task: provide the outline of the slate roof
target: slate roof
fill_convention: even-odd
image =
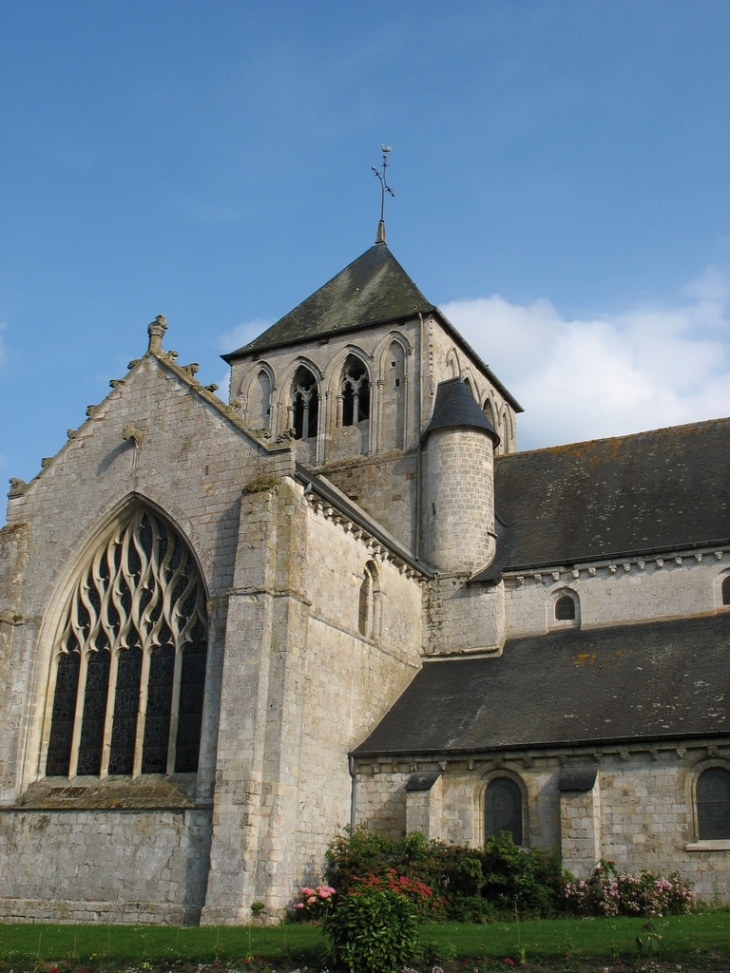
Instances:
[[[609,557],[711,546],[730,541],[730,419],[720,419],[631,435],[495,457],[495,506],[500,519],[508,528],[508,553],[500,552],[506,570],[528,569]]]
[[[468,427],[481,429],[490,435],[496,445],[500,442],[500,438],[493,427],[477,404],[470,390],[462,378],[458,377],[438,384],[434,408],[431,419],[422,433],[423,440],[433,431],[444,428]]]
[[[354,751],[356,756],[443,754],[587,744],[595,745],[730,735],[730,611],[717,616],[593,630],[565,629],[545,635],[507,641],[501,657],[428,661],[368,739]]]
[[[425,297],[406,273],[384,243],[374,245],[294,309],[246,346],[222,357],[229,362],[240,355],[304,341],[373,324],[411,317],[419,313],[429,313],[437,309]]]

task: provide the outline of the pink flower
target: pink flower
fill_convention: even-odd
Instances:
[[[321,899],[328,899],[329,897],[329,893],[323,889],[320,889],[318,894]]]
[[[315,903],[316,903],[317,899],[316,895],[311,895],[307,900],[307,904],[311,905]]]
[[[296,903],[294,907],[295,909],[300,910],[304,909],[304,904],[302,903]]]
[[[304,896],[310,896],[314,894],[315,894],[315,890],[308,887],[303,887],[301,890],[301,894]]]

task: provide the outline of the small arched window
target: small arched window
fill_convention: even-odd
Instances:
[[[316,379],[310,370],[304,366],[300,366],[297,370],[293,379],[290,410],[291,418],[290,425],[294,429],[294,439],[307,439],[316,437],[318,422],[318,391]]]
[[[379,589],[377,569],[375,563],[371,561],[365,565],[359,592],[358,619],[358,629],[361,635],[371,639],[376,639],[378,629]]]
[[[576,606],[574,598],[569,595],[561,595],[555,603],[555,620],[560,621],[575,620],[576,616]]]
[[[504,832],[511,835],[516,845],[523,845],[523,829],[522,820],[523,814],[521,789],[515,781],[507,777],[497,777],[488,784],[485,796],[485,837],[498,836]]]
[[[355,356],[349,356],[345,363],[341,385],[342,405],[342,426],[349,426],[355,425],[369,420],[370,401],[369,375],[363,362]]]
[[[730,770],[720,767],[710,767],[701,773],[697,781],[696,797],[698,832],[698,839],[703,840],[730,839]]]
[[[188,545],[165,521],[142,507],[123,520],[96,550],[90,562],[77,579],[65,608],[61,631],[56,644],[57,663],[46,771],[47,776],[166,774],[197,771],[202,718],[207,642],[207,613],[204,587]]]
[[[721,588],[722,598],[722,602],[723,606],[730,606],[730,574],[724,578]]]

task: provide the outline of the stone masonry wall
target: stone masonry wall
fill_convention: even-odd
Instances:
[[[621,871],[653,870],[665,875],[677,871],[691,881],[699,897],[730,899],[730,841],[698,841],[693,789],[701,771],[712,765],[730,767],[730,748],[700,743],[690,748],[665,746],[651,750],[641,748],[585,753],[584,759],[599,761],[599,774],[593,791],[559,794],[558,781],[566,760],[581,759],[580,753],[534,752],[518,755],[425,761],[357,761],[358,823],[394,837],[406,834],[406,784],[410,773],[442,772],[440,837],[447,843],[480,846],[483,842],[483,802],[487,782],[502,773],[520,782],[526,799],[526,845],[563,854],[566,866],[585,878],[599,857],[613,861]]]
[[[604,561],[567,568],[563,566],[505,578],[505,595],[507,638],[514,638],[542,634],[560,626],[554,619],[554,602],[565,591],[573,592],[579,599],[579,612],[575,624],[588,628],[702,616],[725,610],[720,592],[722,580],[730,570],[730,549],[679,552],[675,555],[649,558],[628,558],[616,562]]]
[[[131,811],[5,811],[0,812],[0,873],[3,879],[0,913],[6,921],[181,923],[197,922],[204,901],[210,837],[210,811]]]

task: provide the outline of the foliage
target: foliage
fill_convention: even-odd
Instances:
[[[420,916],[478,922],[492,921],[500,915],[513,915],[516,904],[521,916],[548,916],[556,914],[564,907],[562,870],[559,858],[539,851],[527,851],[516,846],[509,834],[489,838],[482,850],[429,841],[421,833],[412,833],[401,839],[388,838],[363,829],[347,833],[334,840],[327,853],[327,880],[344,894],[366,882],[379,879],[382,885],[391,887],[394,880],[426,886],[433,895],[410,895]]]
[[[588,880],[570,881],[565,884],[565,898],[579,914],[598,916],[634,916],[657,917],[689,913],[694,905],[694,897],[690,883],[675,872],[666,878],[650,871],[641,871],[634,875],[619,873],[613,862],[601,860]]]
[[[324,917],[323,929],[331,944],[336,966],[352,973],[398,973],[417,952],[417,918],[411,902],[399,892],[384,888],[365,887],[358,891],[354,891],[339,901],[337,908]]]

